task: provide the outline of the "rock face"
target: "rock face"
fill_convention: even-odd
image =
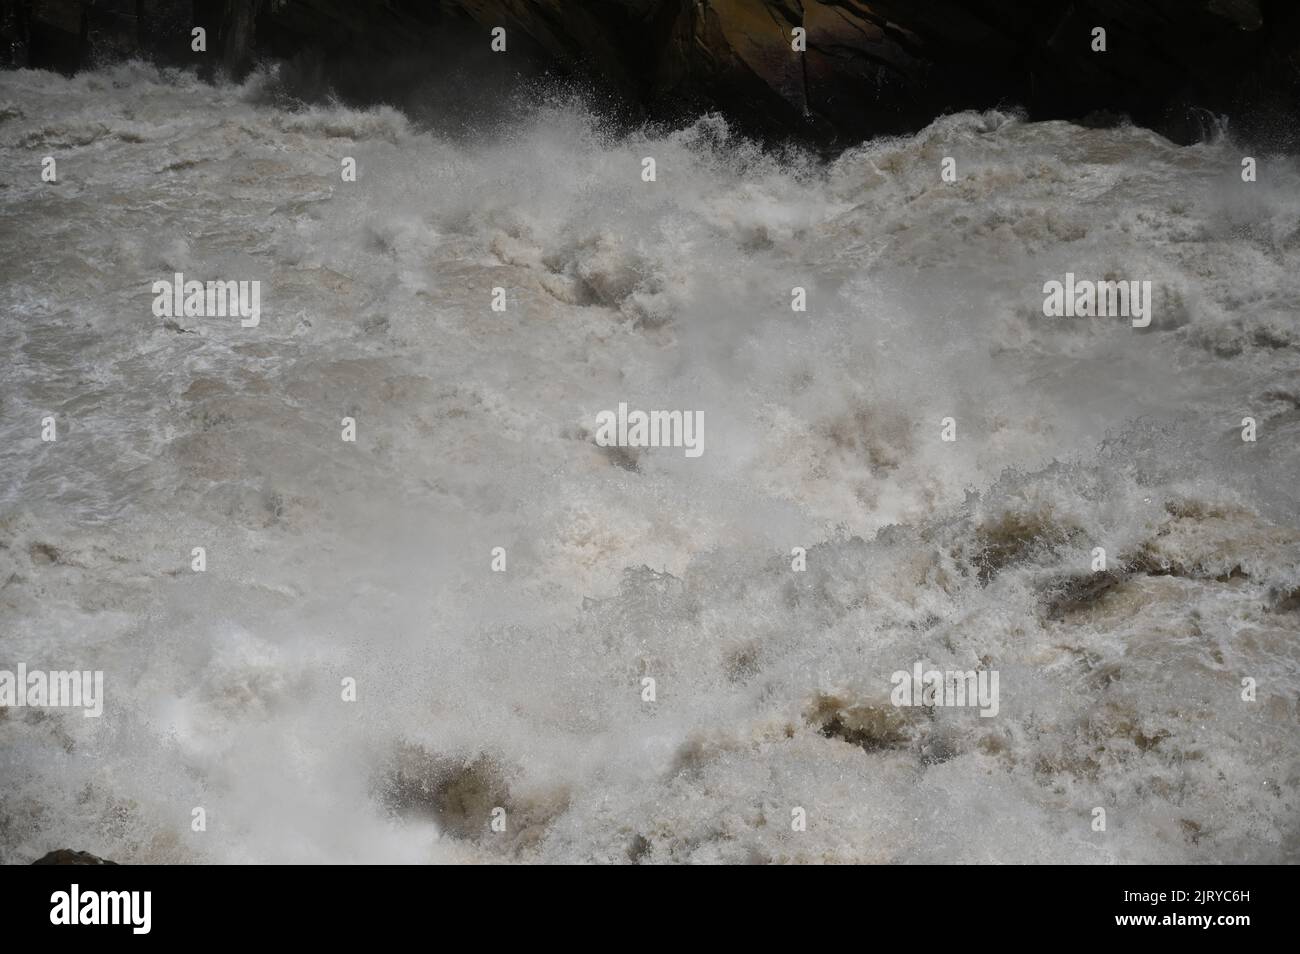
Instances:
[[[41,858],[33,862],[34,865],[116,865],[117,863],[94,855],[87,852],[68,849],[60,849],[48,853]]]
[[[1257,131],[1277,128],[1277,118],[1300,114],[1300,4],[1288,0],[806,0],[126,0],[0,0],[0,62],[70,71],[127,54],[243,72],[260,56],[295,58],[327,82],[360,98],[388,93],[397,81],[414,82],[431,71],[460,69],[492,83],[540,70],[584,76],[648,116],[717,107],[759,131],[843,142],[878,133],[912,130],[944,111],[1004,104],[1025,106],[1034,117],[1083,117],[1097,111],[1124,112],[1183,141],[1197,137],[1204,110],[1227,113]],[[488,52],[490,29],[507,29],[507,56]],[[190,50],[190,29],[207,29],[207,53]],[[791,50],[795,28],[806,31],[806,53]],[[1094,51],[1093,30],[1105,28],[1105,52]]]

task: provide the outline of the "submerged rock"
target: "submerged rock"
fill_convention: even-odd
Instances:
[[[68,849],[59,849],[48,853],[31,864],[36,865],[118,865],[113,861],[102,858],[87,852]]]

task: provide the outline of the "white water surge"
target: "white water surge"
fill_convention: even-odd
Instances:
[[[402,862],[469,861],[1271,862],[1300,860],[1300,165],[1264,154],[1249,185],[1230,137],[1183,149],[1139,128],[1097,130],[972,112],[941,119],[914,137],[868,143],[831,162],[766,155],[710,116],[674,134],[613,135],[577,104],[546,105],[471,142],[418,127],[394,110],[275,106],[269,76],[216,87],[135,64],[67,78],[40,72],[0,73],[0,667],[104,670],[104,716],[30,707],[0,710],[0,861],[25,863],[54,848],[86,849],[122,862]],[[705,453],[598,447],[595,416],[618,405],[702,411]],[[1043,317],[1043,283],[1066,275],[1152,281],[1154,320]],[[921,661],[937,669],[1000,672],[1000,710],[893,708],[889,675]],[[261,281],[261,321],[153,316],[151,284],[179,272],[187,278]],[[1113,574],[1089,581],[1094,547],[1105,547]],[[791,287],[807,288],[808,312],[791,311]],[[939,180],[943,156],[957,159],[958,182]],[[40,181],[45,155],[57,159],[58,183]],[[340,180],[342,157],[357,159],[357,182]],[[342,417],[356,418],[357,442],[340,440]],[[507,831],[489,829],[491,808],[506,808]],[[806,573],[790,569],[795,546],[808,548]],[[657,159],[657,182],[641,181],[643,157]],[[41,442],[44,417],[57,419],[58,441]],[[193,547],[206,547],[207,571],[190,570]],[[957,441],[940,440],[942,418],[956,419]]]

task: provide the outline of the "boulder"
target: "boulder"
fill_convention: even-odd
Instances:
[[[104,859],[87,852],[68,849],[60,849],[48,853],[31,864],[38,865],[116,865],[117,863],[110,860]]]

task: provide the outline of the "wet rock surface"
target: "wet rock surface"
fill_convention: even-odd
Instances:
[[[59,849],[48,853],[31,864],[38,865],[116,865],[117,863],[107,859],[101,858],[88,852],[69,849]]]
[[[72,71],[131,55],[243,74],[263,57],[290,60],[301,84],[328,87],[354,100],[422,97],[435,78],[442,93],[438,109],[464,122],[498,94],[544,74],[578,77],[635,115],[665,118],[716,108],[760,133],[844,144],[875,134],[913,131],[943,112],[1011,104],[1025,107],[1034,118],[1072,118],[1105,125],[1126,114],[1178,141],[1193,141],[1210,132],[1214,114],[1228,115],[1239,128],[1277,140],[1277,118],[1296,115],[1300,95],[1300,8],[1284,0],[1044,0],[1030,5],[1016,0],[608,0],[596,4],[554,0],[445,0],[438,4],[368,0],[115,0],[6,0],[0,4],[0,63]],[[506,29],[507,56],[490,52],[490,30]],[[192,51],[190,30],[199,25],[207,31],[207,51]],[[1094,50],[1094,29],[1106,30],[1106,51]],[[804,51],[792,50],[797,29],[805,32]]]

